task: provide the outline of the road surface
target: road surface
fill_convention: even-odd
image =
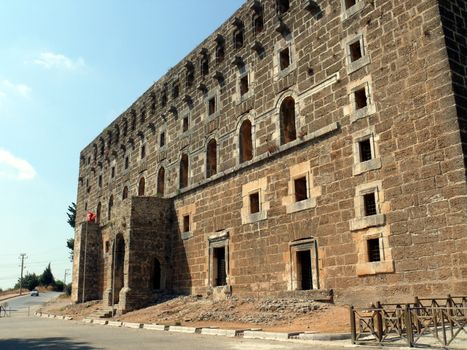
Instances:
[[[350,346],[349,342],[343,342],[333,346],[328,346],[321,344],[317,344],[290,342],[278,342],[225,337],[194,334],[183,334],[160,331],[154,331],[142,329],[116,328],[108,326],[88,325],[78,321],[69,321],[21,316],[0,319],[0,350],[30,350],[34,349],[61,350],[91,350],[98,349],[121,350],[248,350],[332,350],[343,349]]]
[[[49,292],[41,293],[36,297],[31,297],[29,291],[27,294],[0,302],[0,304],[7,304],[6,309],[16,310],[18,311],[12,311],[11,316],[27,313],[30,309],[32,315],[36,309],[43,304],[48,301],[57,297],[62,293],[56,292]]]

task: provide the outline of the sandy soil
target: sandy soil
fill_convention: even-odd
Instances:
[[[115,319],[128,322],[147,323],[154,323],[170,325],[180,325],[202,327],[215,327],[233,329],[243,329],[260,328],[267,331],[279,331],[288,332],[299,331],[335,333],[349,331],[348,308],[331,304],[293,299],[249,298],[231,298],[226,300],[216,301],[206,297],[185,297],[174,297],[164,302],[120,316],[115,317]],[[59,298],[45,305],[41,311],[60,315],[69,315],[76,319],[81,319],[92,315],[103,307],[100,301],[89,302],[82,304],[72,304],[69,298]]]

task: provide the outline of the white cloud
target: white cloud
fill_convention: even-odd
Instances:
[[[0,179],[17,180],[32,180],[36,176],[36,172],[32,165],[27,161],[17,157],[12,154],[8,151],[0,148]]]
[[[80,68],[85,67],[84,59],[80,57],[75,60],[69,58],[64,55],[51,52],[44,52],[39,55],[39,57],[32,62],[41,66],[46,69],[51,69],[70,70],[68,71],[76,70]]]
[[[0,96],[4,98],[7,94],[12,93],[19,95],[23,97],[29,97],[30,91],[31,93],[31,88],[28,86],[24,84],[15,84],[8,80],[1,80],[0,83]]]

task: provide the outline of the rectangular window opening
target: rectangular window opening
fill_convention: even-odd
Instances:
[[[216,100],[214,96],[213,98],[209,99],[208,104],[208,114],[211,115],[215,113],[216,111]]]
[[[98,186],[101,187],[102,187],[102,175],[99,175],[98,180]]]
[[[248,75],[246,75],[240,78],[240,95],[242,96],[249,92],[249,86]]]
[[[370,262],[377,262],[381,261],[380,250],[380,240],[377,238],[373,239],[369,239],[367,240],[368,260]]]
[[[257,192],[249,195],[250,207],[250,213],[252,214],[257,213],[260,211],[259,192]]]
[[[294,180],[295,194],[295,198],[296,202],[300,202],[300,201],[308,199],[307,186],[307,180],[305,175],[304,177],[298,178]]]
[[[145,158],[146,154],[146,149],[145,145],[142,145],[141,148],[141,157],[142,159]]]
[[[360,158],[360,162],[364,162],[372,159],[373,158],[371,148],[371,144],[370,139],[366,139],[366,140],[359,141],[359,148]]]
[[[346,10],[350,8],[356,4],[357,0],[345,0],[345,8]]]
[[[190,217],[189,215],[185,215],[184,217],[183,215],[183,232],[190,232]]]
[[[226,277],[227,279],[226,266],[226,260],[225,247],[220,247],[218,248],[213,248],[213,259],[215,272],[214,277],[214,286],[224,286],[227,284]]]
[[[376,204],[375,193],[369,193],[364,195],[363,196],[364,206],[364,210],[365,216],[369,216],[376,215],[377,213],[377,208]]]
[[[355,106],[356,110],[358,110],[366,107],[367,105],[367,95],[365,87],[355,91],[354,94],[355,102]]]
[[[353,62],[354,62],[362,58],[363,54],[360,42],[360,40],[357,40],[357,41],[349,45],[350,55],[350,61]]]
[[[290,65],[291,62],[290,57],[290,48],[288,47],[279,52],[281,53],[279,54],[280,64],[280,69],[281,71],[287,69]]]
[[[160,135],[160,147],[166,146],[165,145],[165,132],[162,132]]]
[[[127,157],[129,156],[125,157],[125,169],[128,169],[129,167],[129,157]]]
[[[182,128],[183,132],[184,132],[188,131],[189,125],[189,120],[188,116],[187,116],[183,118],[182,124]]]
[[[114,178],[115,176],[115,167],[114,165],[111,169],[111,177]]]
[[[299,284],[299,289],[304,290],[309,290],[313,289],[312,275],[311,254],[310,250],[305,250],[303,251],[297,251],[297,281]]]

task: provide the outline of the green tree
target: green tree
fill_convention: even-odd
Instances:
[[[75,228],[76,220],[76,203],[72,202],[70,206],[68,206],[68,210],[67,215],[68,217],[67,222],[73,229]],[[74,238],[69,238],[66,242],[67,247],[70,251],[70,261],[73,261],[74,243]]]
[[[76,220],[76,203],[72,202],[70,206],[68,206],[68,207],[67,218],[68,216],[67,222],[73,229],[75,228]]]
[[[50,262],[40,277],[39,281],[41,285],[46,286],[53,285],[51,286],[55,285],[55,280],[52,272]]]
[[[21,287],[29,290],[33,290],[35,288],[39,285],[39,280],[38,276],[34,273],[30,274],[27,274],[23,277]],[[19,289],[20,287],[21,278],[19,278],[18,281],[15,286],[15,289]]]

